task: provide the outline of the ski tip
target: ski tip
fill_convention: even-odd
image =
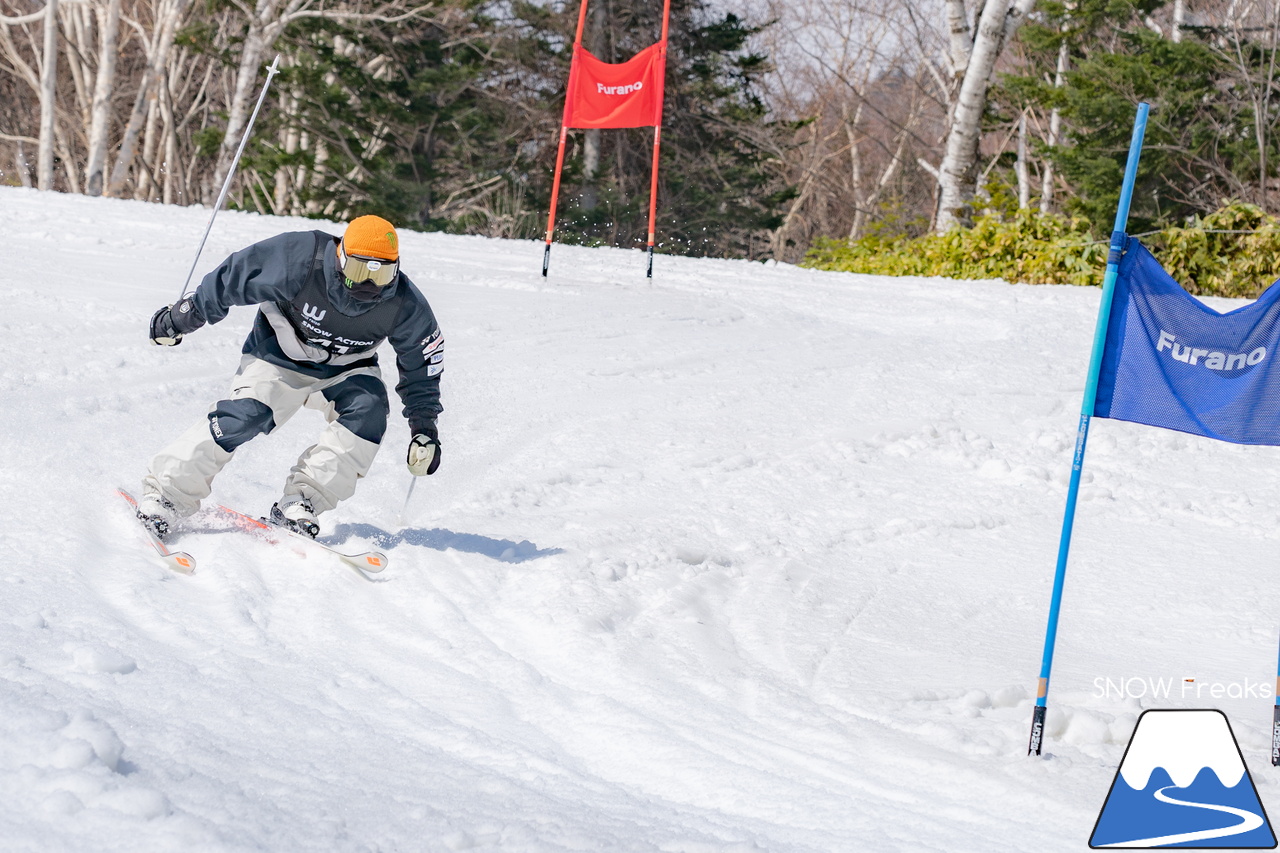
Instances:
[[[360,569],[366,572],[376,573],[381,572],[386,568],[389,561],[385,555],[379,552],[368,552],[352,558],[352,562],[357,564]]]
[[[190,555],[183,552],[170,552],[166,557],[166,562],[173,571],[186,575],[192,575],[195,571],[195,561]]]

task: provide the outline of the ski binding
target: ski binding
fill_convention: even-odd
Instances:
[[[129,504],[132,513],[160,559],[168,569],[181,574],[190,575],[194,573],[196,565],[195,559],[189,554],[185,552],[172,550],[149,528],[137,518],[138,508],[138,502],[131,494],[123,489],[117,489],[117,494]]]

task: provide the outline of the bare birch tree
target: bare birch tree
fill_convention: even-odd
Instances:
[[[151,33],[145,34],[144,47],[147,60],[123,134],[107,188],[107,195],[120,196],[123,192],[136,156],[139,138],[149,114],[155,107],[158,81],[162,80],[177,30],[188,8],[190,0],[157,0],[154,9],[154,28]]]
[[[976,182],[982,117],[986,108],[988,91],[1000,56],[1032,7],[1034,0],[987,0],[981,5],[976,20],[970,22],[963,0],[946,0],[950,26],[950,57],[953,77],[959,85],[949,124],[942,161],[938,168],[939,196],[935,227],[938,232],[944,232],[966,220],[969,206],[977,190]]]
[[[34,40],[30,31],[30,25],[36,22],[44,21],[47,27],[48,8],[24,15],[9,16],[0,14],[0,47],[10,74],[26,83],[34,92],[41,107],[37,132],[43,134],[40,138],[12,135],[6,137],[20,145],[24,142],[35,144],[40,152],[46,140],[43,135],[46,115],[43,106],[46,100],[40,72],[40,55],[34,51]],[[19,29],[32,49],[32,61],[28,62],[12,33],[13,28]],[[48,138],[51,152],[52,140],[51,132]]]
[[[1042,166],[1040,209],[1041,213],[1049,213],[1054,209],[1055,191],[1055,171],[1052,159],[1046,159]],[[1047,135],[1045,142],[1051,148],[1060,145],[1062,140],[1062,123],[1061,110],[1056,105],[1050,110]],[[1065,40],[1059,46],[1053,83],[1055,89],[1060,89],[1064,86],[1069,57],[1067,44]]]
[[[904,176],[905,165],[918,172],[912,150],[922,154],[930,149],[922,127],[944,115],[937,87],[920,56],[934,51],[911,43],[917,37],[933,38],[935,34],[912,30],[910,3],[833,0],[804,0],[773,5],[769,11],[781,21],[767,36],[769,52],[779,66],[773,85],[774,106],[783,117],[804,122],[793,147],[781,155],[789,162],[796,191],[772,237],[772,250],[777,257],[794,257],[817,236],[860,236],[869,221],[877,217],[881,203]]]
[[[55,130],[57,49],[58,24],[57,20],[58,0],[46,0],[43,39],[43,50],[41,55],[39,144],[38,149],[37,185],[40,190],[53,190]]]
[[[55,153],[59,146],[57,115],[59,0],[47,0],[42,10],[21,15],[0,14],[0,55],[4,62],[4,70],[27,83],[35,94],[39,107],[37,150],[37,187],[44,190],[54,189]],[[39,42],[30,26],[35,22],[41,22]],[[21,33],[21,39],[14,39],[14,29]],[[67,143],[63,139],[60,143],[64,149]]]
[[[97,2],[99,45],[98,60],[92,106],[88,144],[88,163],[86,168],[85,185],[87,194],[93,196],[101,195],[104,187],[104,173],[107,161],[112,100],[115,84],[118,37],[121,9],[121,0],[108,0],[105,4]]]

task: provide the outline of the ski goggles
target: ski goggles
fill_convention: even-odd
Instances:
[[[341,241],[338,248],[339,267],[346,279],[351,283],[358,284],[368,281],[379,287],[386,287],[394,281],[398,273],[398,260],[389,260],[348,255]]]

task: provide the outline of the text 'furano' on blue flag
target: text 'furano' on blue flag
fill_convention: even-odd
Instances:
[[[1131,238],[1119,266],[1094,410],[1095,416],[1141,423],[1240,444],[1280,445],[1280,286],[1273,284],[1253,303],[1222,315],[1187,293],[1136,239]]]

